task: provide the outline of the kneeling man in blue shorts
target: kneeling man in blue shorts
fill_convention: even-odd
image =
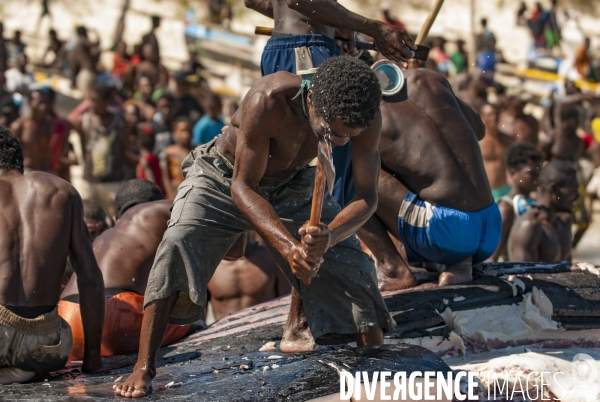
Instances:
[[[394,290],[415,286],[416,280],[406,263],[431,262],[445,265],[445,270],[439,277],[439,285],[459,284],[470,281],[472,265],[484,261],[494,252],[501,236],[501,219],[498,207],[493,199],[478,143],[486,134],[480,116],[454,94],[447,80],[437,73],[423,69],[403,71],[407,82],[401,93],[393,97],[384,97],[381,106],[383,122],[381,140],[379,144],[382,166],[378,188],[378,210],[358,234],[377,258],[379,290]],[[390,233],[402,242],[406,253],[404,259],[386,232]]]

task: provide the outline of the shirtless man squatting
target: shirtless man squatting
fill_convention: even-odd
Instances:
[[[417,285],[415,277],[389,237],[388,232],[403,243],[409,263],[432,262],[445,265],[445,270],[440,275],[438,283],[443,286],[472,281],[472,265],[488,258],[497,247],[501,231],[501,217],[497,206],[493,199],[478,142],[485,136],[485,128],[478,114],[454,94],[448,81],[440,74],[424,69],[404,69],[405,85],[400,94],[384,98],[381,105],[383,121],[379,147],[382,164],[378,188],[378,206],[376,212],[357,234],[378,259],[379,286],[381,290],[395,290]]]
[[[100,341],[104,316],[104,297],[102,276],[94,257],[90,237],[83,218],[83,208],[81,198],[71,185],[55,176],[40,172],[32,172],[23,176],[23,154],[17,138],[5,128],[0,127],[0,228],[0,325],[0,385],[32,380],[64,367],[71,348],[71,331],[67,323],[58,316],[57,309],[62,279],[68,255],[78,276],[78,286],[81,291],[81,310],[83,314],[83,325],[87,340],[84,351],[82,372],[96,372],[101,368]]]
[[[115,205],[117,212],[115,226],[102,233],[93,244],[93,250],[104,280],[105,306],[105,317],[102,335],[101,355],[105,357],[135,353],[138,349],[143,312],[143,296],[146,288],[147,280],[158,246],[167,227],[172,202],[164,200],[159,188],[153,183],[143,179],[134,179],[125,183],[116,194]],[[73,338],[73,346],[68,360],[81,360],[84,352],[85,336],[82,325],[81,296],[77,284],[78,277],[75,273],[70,279],[61,295],[61,299],[58,304],[58,311],[61,317],[69,323]],[[191,332],[190,326],[169,325],[164,337],[162,346],[168,346]]]
[[[377,202],[377,181],[380,163],[377,147],[381,121],[379,107],[381,92],[378,80],[370,68],[359,60],[347,57],[337,57],[326,60],[314,76],[312,90],[301,92],[301,77],[283,71],[258,80],[246,96],[227,131],[211,142],[195,149],[182,164],[185,179],[174,201],[171,217],[151,270],[145,295],[145,308],[138,360],[131,375],[124,383],[114,386],[115,393],[128,397],[140,397],[150,392],[150,383],[156,372],[156,357],[167,323],[188,324],[206,315],[207,284],[222,258],[243,231],[256,230],[270,246],[273,256],[303,300],[308,324],[315,339],[327,334],[334,334],[360,345],[383,344],[383,333],[394,327],[393,321],[378,290],[374,263],[362,250],[354,234],[374,212]],[[305,222],[309,219],[315,170],[306,166],[316,155],[319,138],[329,137],[335,147],[353,141],[353,166],[356,196],[344,209],[329,196],[325,197],[320,227],[306,227]]]
[[[578,195],[577,189],[578,185],[576,171],[572,163],[566,161],[552,160],[543,167],[538,180],[538,184],[536,205],[516,219],[508,238],[508,253],[510,261],[541,262],[556,263],[562,261],[571,260],[571,253],[572,249],[571,212]]]

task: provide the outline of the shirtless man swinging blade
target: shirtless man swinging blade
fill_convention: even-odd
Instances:
[[[114,386],[116,394],[127,397],[140,397],[150,392],[151,379],[156,375],[156,358],[167,323],[186,324],[203,317],[206,313],[207,283],[225,254],[241,233],[248,230],[256,230],[270,246],[273,257],[303,299],[307,322],[315,339],[330,334],[361,345],[383,344],[383,333],[395,325],[377,288],[374,264],[362,251],[354,234],[372,214],[377,204],[377,180],[380,164],[377,147],[381,125],[379,105],[381,97],[379,82],[372,70],[362,62],[349,57],[335,57],[325,61],[314,75],[311,89],[305,89],[299,76],[285,72],[275,73],[258,80],[243,100],[228,130],[218,138],[195,149],[183,163],[184,180],[175,199],[170,220],[149,275],[138,361],[131,375],[124,383]],[[325,198],[321,225],[308,228],[315,170],[306,166],[316,156],[318,140],[329,137],[334,146],[342,146],[351,141],[356,195],[344,209],[329,196]]]

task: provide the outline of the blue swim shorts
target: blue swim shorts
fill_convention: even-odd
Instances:
[[[335,40],[323,35],[307,34],[305,35],[289,35],[272,37],[268,41],[263,52],[261,62],[261,72],[263,76],[280,71],[285,71],[296,74],[296,48],[306,47],[311,52],[313,67],[318,67],[328,58],[341,55],[340,51],[336,48]],[[334,147],[332,152],[336,173],[336,179],[333,190],[333,198],[343,207],[354,197],[355,191],[353,177],[351,154],[351,142],[342,147]]]
[[[401,205],[398,218],[398,227],[401,239],[405,247],[409,262],[431,262],[448,265],[455,264],[473,256],[473,264],[480,263],[491,256],[497,247],[500,240],[502,225],[501,216],[496,202],[484,209],[476,212],[464,212],[446,207],[433,205],[420,199],[417,195],[409,191]]]

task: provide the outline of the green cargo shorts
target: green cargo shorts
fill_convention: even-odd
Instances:
[[[207,301],[207,285],[222,259],[241,232],[253,229],[233,201],[230,193],[233,169],[230,162],[219,153],[212,141],[193,150],[182,164],[185,180],[180,186],[172,207],[171,218],[161,243],[158,248],[145,293],[145,305],[179,292],[178,298],[170,317],[170,323],[184,325],[205,317]],[[394,324],[378,289],[374,261],[362,251],[356,237],[352,236],[327,251],[317,276],[307,286],[293,275],[286,259],[271,247],[270,252],[290,282],[302,297],[309,326],[315,339],[327,334],[334,336],[370,332],[377,329],[392,330]],[[315,168],[306,167],[276,187],[260,187],[261,193],[270,203],[290,233],[299,239],[298,230],[309,219]],[[340,206],[328,195],[324,202],[322,221],[329,224],[340,211]]]

